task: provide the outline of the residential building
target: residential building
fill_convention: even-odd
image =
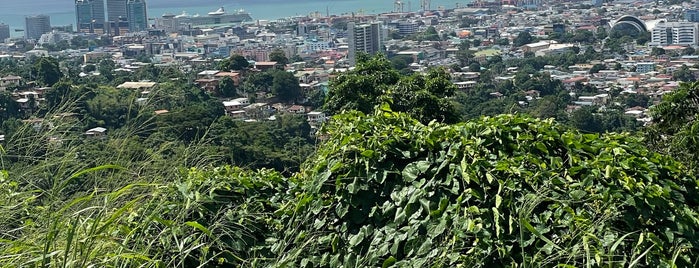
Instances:
[[[397,23],[398,34],[405,36],[410,35],[416,33],[419,27],[418,23],[414,21],[402,20]]]
[[[691,22],[699,22],[699,9],[689,9],[685,11],[684,17],[686,21]]]
[[[50,17],[46,15],[38,15],[34,16],[29,16],[25,17],[25,35],[26,39],[38,40],[42,34],[47,33],[51,31],[50,21]]]
[[[0,23],[0,42],[4,42],[6,40],[4,39],[10,38],[10,30],[9,25],[2,23]]]
[[[100,34],[104,33],[105,25],[105,17],[104,0],[75,0],[76,17],[77,31],[80,32],[95,33]]]
[[[639,62],[637,63],[636,64],[636,72],[639,73],[647,73],[655,70],[655,68],[656,64],[653,62]]]
[[[699,24],[694,22],[662,22],[657,24],[651,33],[651,40],[650,45],[660,46],[677,45],[694,46],[698,44],[699,38]]]
[[[356,57],[357,53],[366,53],[372,55],[382,52],[382,40],[381,31],[382,31],[380,23],[361,24],[359,25],[353,22],[347,23],[348,31],[348,40],[349,50],[348,57],[351,65],[356,64]]]
[[[146,4],[145,0],[128,0],[126,5],[127,11],[127,15],[129,26],[129,31],[134,32],[145,31],[148,27],[148,21],[147,17]]]

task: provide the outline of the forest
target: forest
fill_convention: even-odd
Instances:
[[[256,73],[234,56],[217,64],[186,72],[176,68],[147,65],[134,73],[115,72],[115,63],[105,60],[88,68],[102,75],[80,77],[80,71],[62,59],[42,58],[26,64],[2,62],[2,74],[10,70],[48,87],[42,103],[21,110],[7,92],[0,92],[0,133],[6,138],[0,144],[0,266],[5,267],[554,267],[697,267],[699,258],[698,134],[699,82],[682,83],[678,90],[656,101],[613,93],[615,101],[651,107],[652,121],[647,127],[623,115],[621,108],[610,107],[603,113],[591,108],[565,112],[570,95],[557,79],[535,72],[551,61],[577,61],[572,55],[504,62],[496,58],[484,64],[490,71],[518,65],[519,70],[511,81],[497,82],[486,72],[472,92],[458,91],[445,69],[434,68],[424,75],[402,73],[387,57],[361,58],[356,68],[333,77],[327,93],[301,96],[287,72],[276,69]],[[303,115],[280,114],[273,120],[246,122],[227,117],[221,99],[252,95],[262,89],[282,103],[305,103],[333,116],[315,132]],[[220,92],[205,92],[192,83],[194,73],[211,68],[248,72],[248,78],[234,89],[228,80]],[[142,93],[117,89],[125,81],[157,81],[159,86],[144,99]],[[104,126],[107,137],[85,137],[84,130]],[[523,106],[524,92],[535,87],[540,97]],[[572,90],[592,90],[580,85]],[[165,109],[170,112],[159,115],[154,112]]]

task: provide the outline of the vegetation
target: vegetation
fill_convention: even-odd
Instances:
[[[407,66],[408,58],[360,57],[355,69],[336,75],[326,97],[322,90],[303,93],[294,74],[275,68],[265,71],[250,70],[246,59],[239,55],[186,73],[176,68],[146,65],[135,72],[116,71],[114,61],[103,60],[89,67],[49,58],[38,58],[13,67],[19,74],[34,76],[41,85],[53,85],[44,92],[45,101],[21,110],[10,94],[0,91],[0,132],[6,139],[0,142],[0,267],[461,267],[695,267],[699,265],[699,191],[696,128],[699,83],[682,83],[680,89],[652,108],[654,121],[644,134],[624,132],[640,127],[619,105],[650,107],[652,98],[609,91],[609,104],[566,111],[572,94],[599,94],[595,87],[578,83],[566,89],[563,83],[540,71],[544,65],[586,61],[600,56],[594,49],[505,61],[496,56],[477,66],[467,42],[459,50],[462,65],[482,71],[478,84],[467,92],[456,90],[446,70],[435,68],[423,74],[403,75],[393,67]],[[245,122],[228,117],[219,97],[257,96],[261,94],[281,103],[294,104],[305,99],[335,116],[317,129],[301,115],[279,113],[271,120]],[[192,83],[195,74],[206,68],[241,71],[245,78],[237,86],[231,78],[221,79],[217,91],[206,91]],[[159,84],[147,92],[115,88],[120,82],[154,80]],[[517,67],[510,80],[496,82],[493,75],[508,72],[506,67]],[[85,129],[104,126],[106,136],[86,136]],[[87,69],[101,73],[82,77],[71,75]],[[250,110],[257,118],[268,118],[264,111]],[[275,51],[275,58],[284,63],[283,51]]]
[[[51,153],[23,172],[16,168],[2,173],[2,224],[0,249],[2,262],[14,266],[212,266],[421,266],[448,267],[459,265],[482,267],[522,265],[549,266],[589,266],[626,265],[692,267],[697,258],[697,184],[676,161],[648,151],[635,138],[618,134],[601,136],[578,133],[551,122],[510,115],[491,117],[454,125],[423,124],[403,114],[390,111],[386,105],[372,117],[353,112],[336,117],[325,129],[328,139],[295,175],[287,178],[272,170],[248,171],[231,167],[205,168],[205,161],[187,158],[196,152],[169,154],[172,159],[158,159],[161,152],[136,161],[135,155],[108,144],[120,157],[108,154],[95,160],[113,164],[87,168],[79,162]],[[199,168],[161,170],[148,167],[161,161]]]

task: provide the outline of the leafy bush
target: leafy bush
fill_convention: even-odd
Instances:
[[[306,216],[301,217],[304,227],[302,233],[315,234],[312,239],[318,242],[307,249],[296,261],[300,264],[311,263],[315,266],[383,266],[396,265],[449,267],[459,265],[468,267],[553,266],[558,264],[576,266],[626,265],[637,264],[656,267],[676,265],[682,267],[695,266],[699,245],[697,233],[697,182],[682,171],[683,167],[669,158],[649,152],[631,137],[619,134],[601,136],[580,134],[553,123],[514,115],[502,115],[456,125],[433,124],[425,126],[403,115],[385,111],[375,116],[367,117],[357,113],[338,116],[328,127],[329,139],[312,160],[307,163],[299,177],[304,180],[303,192],[296,202],[305,204]]]
[[[351,267],[428,266],[432,267],[609,266],[696,267],[699,256],[697,181],[672,159],[648,151],[633,137],[616,133],[603,136],[574,132],[551,121],[506,114],[455,125],[423,124],[403,114],[383,109],[370,117],[357,112],[338,115],[324,129],[325,142],[293,178],[285,178],[273,170],[249,171],[238,168],[191,168],[175,175],[158,177],[157,170],[129,167],[105,166],[52,177],[55,186],[85,177],[110,186],[63,196],[61,191],[37,190],[10,172],[0,172],[0,221],[0,251],[0,265],[15,267],[32,266],[207,267]],[[130,177],[130,184],[113,181]]]

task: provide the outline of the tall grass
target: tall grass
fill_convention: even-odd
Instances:
[[[81,136],[85,127],[81,121],[64,115],[76,111],[79,99],[65,100],[57,109],[47,112],[38,131],[32,124],[25,124],[8,138],[0,153],[0,267],[189,267],[191,263],[212,263],[218,256],[206,254],[207,248],[215,244],[217,239],[211,232],[226,231],[229,225],[215,221],[207,227],[189,220],[202,204],[192,200],[187,206],[182,206],[183,196],[175,197],[177,184],[187,174],[177,167],[206,167],[216,158],[202,151],[202,143],[186,145],[168,141],[158,141],[155,148],[134,152],[134,143],[147,131],[157,131],[149,103],[141,104],[132,103],[131,109],[138,109],[138,117],[129,119],[126,126],[110,133],[107,140],[87,139]],[[208,189],[190,189],[203,192]]]

